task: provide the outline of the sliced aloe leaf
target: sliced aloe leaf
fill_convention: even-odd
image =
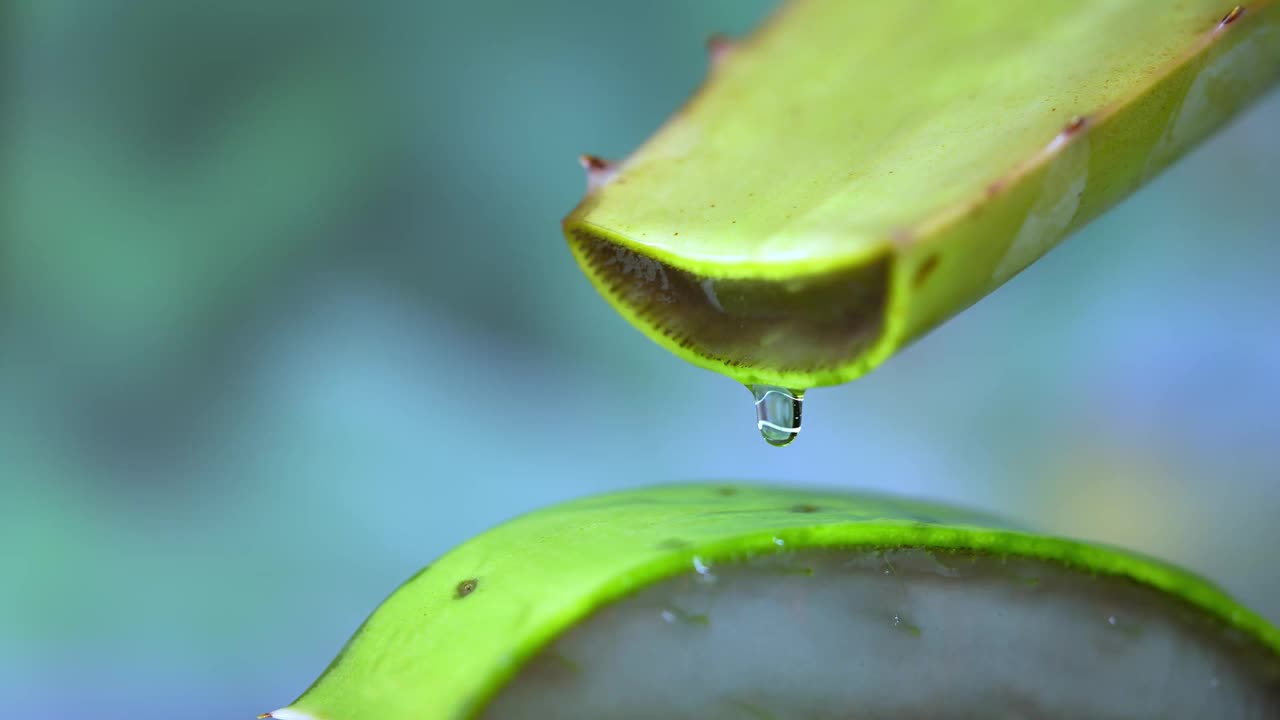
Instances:
[[[1280,710],[1280,632],[1206,582],[1172,566],[1117,550],[1014,530],[988,517],[932,505],[871,496],[760,487],[666,486],[584,499],[527,515],[487,532],[440,558],[396,591],[372,614],[317,682],[292,704],[268,715],[286,720],[422,720],[469,717],[877,717],[950,715],[957,717],[1275,717]]]
[[[699,92],[635,153],[616,166],[588,157],[589,193],[563,224],[574,253],[594,284],[627,319],[678,356],[742,382],[799,389],[851,381],[1015,275],[1069,234],[1151,178],[1280,78],[1280,10],[1269,0],[1237,6],[1217,0],[1046,0],[1032,4],[963,0],[896,2],[800,1],[787,3],[773,20],[739,44],[714,43],[709,77]]]

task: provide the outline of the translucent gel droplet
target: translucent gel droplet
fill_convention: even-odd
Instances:
[[[793,441],[801,430],[801,417],[804,391],[795,391],[770,385],[752,385],[750,388],[755,399],[757,426],[766,441],[775,446],[784,446]]]

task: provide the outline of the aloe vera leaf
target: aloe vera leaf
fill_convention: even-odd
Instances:
[[[742,382],[796,388],[842,383],[863,375],[913,340],[998,287],[1075,230],[1143,184],[1280,79],[1280,9],[1270,0],[1237,7],[1215,0],[1048,0],[1027,5],[963,0],[906,2],[793,1],[742,43],[716,46],[707,80],[690,101],[629,157],[615,166],[590,158],[588,193],[563,224],[575,256],[598,290],[635,326],[679,357]]]
[[[478,715],[543,650],[573,627],[588,624],[601,610],[667,582],[715,569],[812,552],[864,560],[886,550],[913,548],[938,553],[938,562],[962,571],[961,563],[989,557],[996,566],[1029,561],[1142,589],[1168,601],[1173,613],[1198,616],[1253,650],[1232,661],[1244,665],[1248,656],[1269,664],[1273,686],[1280,691],[1280,632],[1206,582],[1175,567],[1118,550],[1019,531],[988,517],[936,505],[875,496],[751,486],[679,485],[628,491],[578,500],[525,515],[489,531],[447,553],[400,587],[370,616],[320,678],[297,701],[268,715],[286,720],[425,720]],[[696,632],[717,627],[716,611],[690,607],[672,611],[672,620]],[[824,574],[823,560],[816,559],[811,567],[779,566],[773,576],[779,582],[809,582]],[[929,637],[911,618],[884,618],[902,640]],[[539,659],[571,674],[582,669],[580,661],[553,652]],[[1054,595],[1034,578],[1011,572],[1008,586]],[[908,568],[888,564],[889,573],[906,575]],[[1032,634],[1027,643],[1052,645]],[[1108,624],[1105,611],[1096,620]]]

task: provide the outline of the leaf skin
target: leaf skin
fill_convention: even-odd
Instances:
[[[998,287],[1069,235],[1160,172],[1280,79],[1280,2],[1261,0],[1241,7],[1215,0],[1047,0],[1029,5],[965,0],[880,2],[793,0],[750,38],[718,54],[706,82],[690,101],[629,158],[602,174],[563,225],[574,254],[594,284],[624,317],[677,356],[745,383],[801,388],[847,382],[869,371],[912,341]],[[846,299],[832,298],[835,286],[850,289]],[[708,283],[706,299],[691,291]]]
[[[603,605],[672,576],[750,556],[801,550],[910,547],[963,550],[1054,561],[1101,575],[1124,577],[1174,596],[1280,655],[1280,632],[1205,581],[1169,565],[1111,548],[1025,533],[989,516],[938,505],[873,495],[762,486],[694,484],[653,487],[584,498],[525,515],[493,529],[450,551],[406,582],[371,615],[316,683],[290,706],[272,714],[287,720],[427,720],[472,717],[543,647]]]

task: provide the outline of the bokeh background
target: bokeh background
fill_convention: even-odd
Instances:
[[[316,676],[362,619],[400,581],[454,544],[517,513],[573,496],[660,481],[730,478],[886,490],[994,509],[1053,532],[1112,542],[1178,561],[1213,578],[1272,620],[1280,620],[1280,284],[1280,139],[1280,94],[1273,94],[1154,183],[986,300],[856,384],[810,393],[801,440],[782,451],[756,436],[749,393],[725,379],[674,360],[612,313],[574,266],[557,225],[583,192],[578,153],[624,156],[700,82],[709,32],[743,33],[770,10],[770,0],[625,2],[225,0],[219,2],[22,0],[5,8],[9,37],[0,246],[0,717],[244,718],[287,703]]]

